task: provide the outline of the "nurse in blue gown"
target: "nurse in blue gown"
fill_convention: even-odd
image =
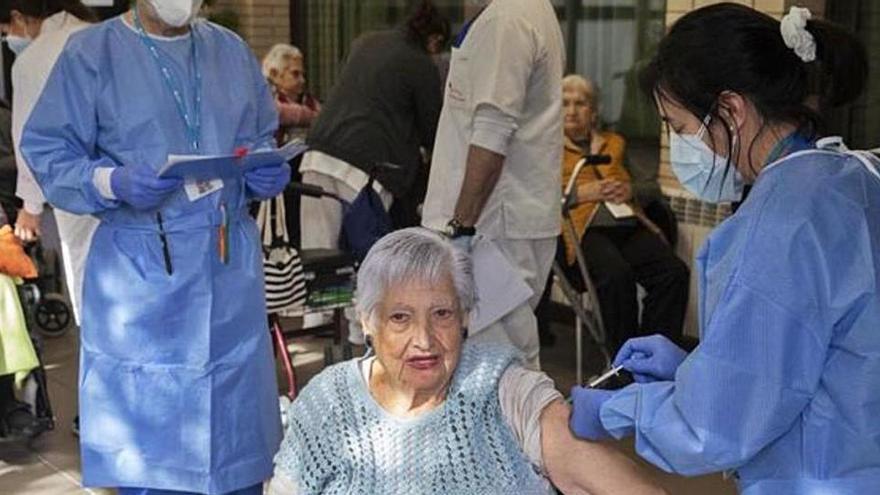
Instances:
[[[701,343],[689,356],[659,335],[631,340],[622,348],[615,361],[634,373],[637,383],[615,392],[574,387],[571,427],[578,436],[593,439],[634,435],[637,453],[663,470],[690,476],[732,470],[741,493],[751,495],[838,495],[880,493],[880,171],[880,161],[875,156],[846,151],[839,140],[816,140],[822,119],[816,109],[853,101],[864,87],[867,70],[865,49],[851,35],[827,23],[813,20],[805,9],[793,9],[781,22],[746,7],[725,3],[693,11],[680,19],[660,44],[658,52],[641,77],[645,88],[654,98],[670,132],[670,161],[683,186],[706,201],[738,201],[745,182],[753,188],[739,209],[710,235],[697,258]]]
[[[262,481],[269,477],[281,434],[273,362],[266,320],[261,258],[257,228],[246,212],[248,201],[278,195],[289,179],[290,168],[283,163],[246,173],[243,178],[196,185],[156,176],[169,154],[228,154],[241,147],[252,149],[271,146],[277,120],[274,105],[254,56],[238,36],[205,20],[193,20],[201,2],[189,0],[138,0],[130,12],[71,36],[25,126],[21,149],[50,203],[70,212],[95,215],[101,220],[86,263],[80,373],[79,377],[83,486],[121,487],[120,494],[151,493],[260,494]]]

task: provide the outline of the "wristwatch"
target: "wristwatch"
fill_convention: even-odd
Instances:
[[[449,238],[453,239],[465,236],[474,236],[476,233],[476,228],[473,226],[467,227],[463,226],[459,220],[454,218],[449,221],[444,230],[444,232]]]

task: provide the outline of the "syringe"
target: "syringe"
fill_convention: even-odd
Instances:
[[[612,377],[617,376],[619,372],[623,369],[623,365],[619,365],[610,369],[606,372],[599,376],[589,382],[587,386],[590,388],[594,388],[603,383]]]

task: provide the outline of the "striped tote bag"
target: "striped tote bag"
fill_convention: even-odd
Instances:
[[[261,231],[267,312],[271,313],[301,309],[307,298],[306,287],[300,255],[290,243],[286,225],[286,215],[283,194],[274,198],[262,201],[257,216],[257,223]]]

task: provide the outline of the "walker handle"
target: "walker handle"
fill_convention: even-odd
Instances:
[[[298,193],[302,195],[311,197],[320,198],[327,194],[322,187],[315,185],[296,182],[290,182],[287,188],[292,191]]]

